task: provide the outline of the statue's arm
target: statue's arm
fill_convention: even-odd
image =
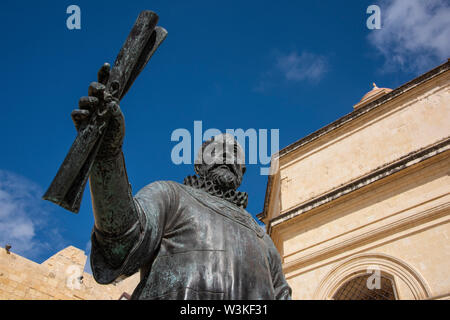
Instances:
[[[92,235],[91,265],[94,278],[98,283],[107,284],[122,276],[130,276],[142,268],[148,268],[157,253],[164,234],[176,219],[174,217],[178,211],[178,197],[175,192],[174,188],[170,182],[162,181],[158,181],[150,184],[140,190],[133,199],[134,209],[137,216],[137,221],[129,223],[130,227],[124,229],[118,235],[106,234],[99,230],[95,225]],[[96,217],[96,224],[98,220]]]
[[[102,253],[111,266],[120,266],[139,237],[141,227],[139,222],[137,206],[133,198],[131,188],[128,179],[125,166],[123,153],[119,152],[116,156],[108,159],[102,159],[95,162],[90,175],[90,186],[95,224],[94,231],[97,242],[102,249]]]
[[[106,64],[98,71],[98,81],[90,84],[87,97],[82,97],[79,101],[79,109],[72,111],[72,118],[78,131],[88,125],[91,114],[106,108],[110,115],[108,125],[104,129],[104,135],[90,174],[90,185],[95,223],[94,229],[95,237],[107,260],[112,266],[120,265],[139,236],[139,223],[138,214],[127,175],[122,150],[122,145],[125,133],[125,127],[124,118],[117,101],[110,96],[105,86],[109,78],[110,66]]]
[[[94,277],[97,282],[104,284],[110,283],[119,277],[132,275],[140,268],[147,265],[153,259],[165,231],[167,218],[177,211],[177,196],[171,183],[165,182],[155,182],[145,187],[133,198],[131,188],[128,180],[122,148],[125,131],[124,118],[117,101],[108,101],[108,107],[111,117],[105,130],[102,142],[90,173],[90,187],[95,221],[91,239],[92,243],[91,260],[91,265]],[[91,83],[87,97],[82,97],[79,102],[79,109],[72,111],[72,118],[78,131],[88,124],[91,113],[103,108],[108,96],[105,86],[109,77],[109,65],[105,64],[98,73],[98,82]]]

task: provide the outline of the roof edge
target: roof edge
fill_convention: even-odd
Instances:
[[[291,144],[279,151],[279,158],[315,140],[321,136],[340,127],[346,123],[355,119],[389,101],[397,97],[419,85],[424,83],[449,70],[450,68],[450,58],[446,62],[406,83],[366,105],[356,109],[350,113],[340,118],[318,130]]]

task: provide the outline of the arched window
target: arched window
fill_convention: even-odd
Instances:
[[[342,285],[333,296],[333,300],[396,300],[397,298],[393,281],[389,276],[384,275],[380,275],[378,279],[374,279],[370,274],[365,275],[361,275],[353,278]]]

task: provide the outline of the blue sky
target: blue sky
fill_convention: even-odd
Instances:
[[[112,63],[139,12],[145,9],[153,10],[160,15],[159,24],[169,30],[167,38],[121,103],[126,121],[124,149],[128,173],[134,192],[156,179],[181,181],[194,170],[191,165],[174,165],[171,160],[171,150],[177,144],[169,139],[176,128],[184,128],[193,133],[194,121],[202,121],[203,129],[280,129],[280,149],[352,111],[352,107],[375,83],[380,87],[395,88],[445,61],[450,55],[450,9],[447,1],[435,0],[259,1],[19,1],[5,0],[0,13],[0,29],[2,34],[1,67],[0,186],[0,247],[10,242],[13,251],[40,263],[69,244],[88,251],[93,220],[90,195],[86,189],[80,213],[76,215],[40,199],[52,179],[76,135],[70,116],[80,97],[86,95],[89,82],[95,81],[98,68],[105,62]],[[260,165],[249,165],[241,190],[249,193],[248,211],[254,215],[262,211],[267,177],[259,175]],[[81,8],[81,30],[69,30],[66,26],[66,8],[73,3]],[[373,4],[380,5],[382,30],[370,30],[366,27],[367,7]]]

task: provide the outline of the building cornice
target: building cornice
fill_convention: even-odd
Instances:
[[[279,151],[279,158],[303,146],[332,131],[374,109],[375,109],[401,95],[424,83],[449,70],[450,68],[450,58],[447,62],[412,80],[366,105],[357,109],[350,113],[340,118],[326,126],[295,142],[291,144]]]
[[[340,118],[326,126],[291,144],[279,151],[278,156],[280,158],[298,149],[328,133],[341,127],[349,122],[354,120],[371,111],[378,108],[388,102],[424,83],[446,72],[450,69],[450,58],[446,62],[424,74],[408,82],[392,91],[369,103]],[[261,221],[267,217],[267,210],[272,191],[273,177],[269,176],[268,178],[264,203],[263,211],[256,216]]]
[[[277,217],[270,220],[268,224],[267,231],[269,235],[271,234],[273,227],[292,219],[311,210],[319,207],[366,186],[419,163],[450,150],[450,137],[447,137],[439,142],[428,147],[413,152],[377,169],[373,170],[371,173],[324,194],[284,213]]]

